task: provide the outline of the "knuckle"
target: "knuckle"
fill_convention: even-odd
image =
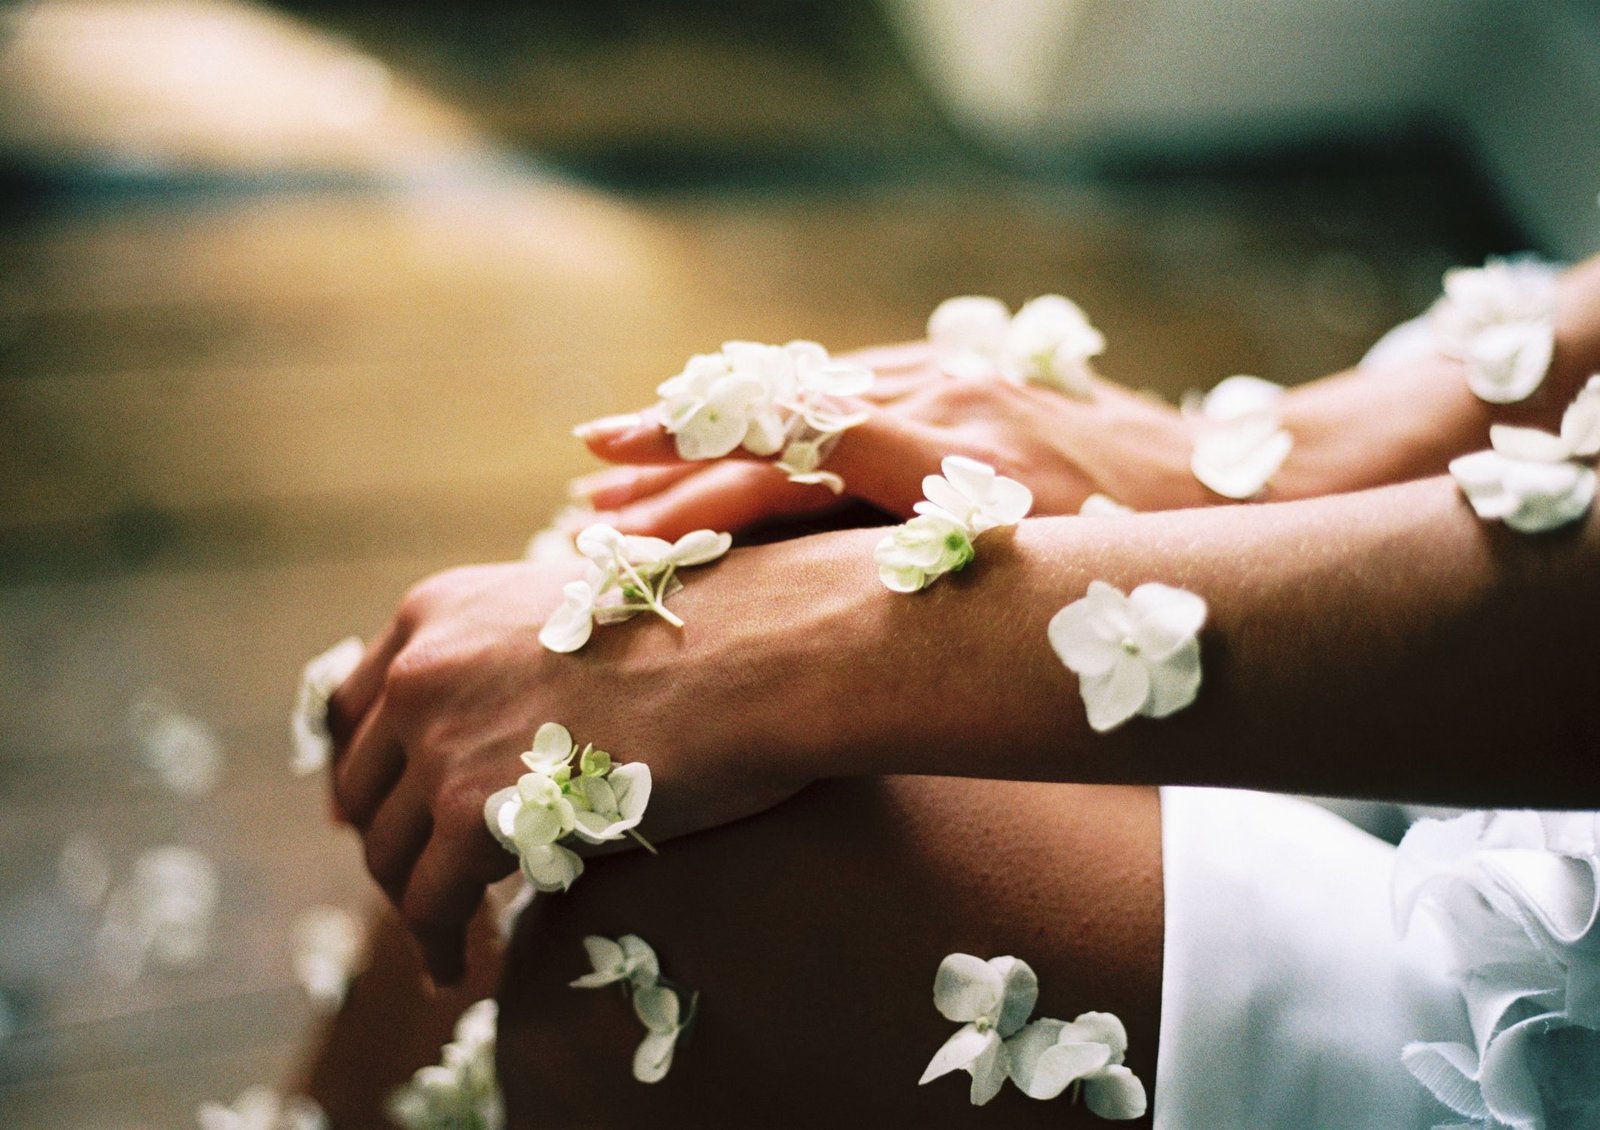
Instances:
[[[403,707],[425,698],[444,675],[444,658],[439,648],[424,640],[413,640],[392,661],[385,675],[384,690],[386,700],[396,706]]]

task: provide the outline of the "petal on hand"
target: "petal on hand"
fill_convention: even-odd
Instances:
[[[1149,694],[1150,680],[1148,668],[1135,658],[1123,655],[1106,675],[1080,678],[1080,691],[1086,707],[1087,719],[1094,730],[1104,733],[1127,721],[1143,706]]]
[[[573,741],[567,728],[556,722],[545,722],[536,732],[532,746],[528,753],[532,754],[531,761],[526,754],[523,759],[529,769],[548,773],[569,759],[573,749]]]
[[[724,555],[732,545],[732,538],[729,533],[700,529],[686,534],[672,545],[668,558],[674,564],[687,567],[707,563]]]
[[[997,471],[990,465],[961,455],[950,455],[941,460],[941,472],[948,482],[968,501],[976,501],[984,498],[997,478]]]
[[[626,819],[637,821],[643,817],[651,795],[652,779],[648,765],[643,762],[631,762],[614,768],[607,779],[614,792],[619,813]]]
[[[1156,583],[1145,583],[1135,588],[1127,600],[1134,622],[1133,637],[1146,661],[1159,662],[1193,639],[1206,621],[1207,604],[1201,597],[1183,589]]]
[[[983,1054],[999,1044],[999,1036],[993,1031],[979,1032],[973,1024],[966,1024],[955,1032],[941,1047],[930,1061],[919,1081],[919,1085],[927,1083],[952,1071],[965,1068],[977,1061]]]
[[[707,405],[685,422],[675,436],[675,447],[680,458],[691,462],[720,458],[727,455],[739,446],[747,431],[747,421],[743,412],[726,410],[714,405]]]
[[[576,580],[563,586],[564,602],[550,617],[540,631],[538,638],[542,646],[557,653],[568,653],[578,650],[586,643],[592,631],[594,591],[586,581]]]
[[[828,396],[851,397],[861,395],[869,391],[876,377],[871,370],[856,364],[840,361],[831,361],[826,364],[808,371],[805,378],[806,385],[813,391]]]
[[[1027,515],[1033,504],[1033,493],[1022,483],[1014,479],[999,477],[993,483],[983,509],[983,514],[991,526],[1002,526],[1015,524]]]
[[[934,1005],[945,1018],[959,1023],[973,1021],[981,1017],[998,1017],[1004,990],[1001,972],[990,963],[966,953],[954,953],[945,957],[937,970],[933,990]]]
[[[519,850],[526,852],[533,848],[552,844],[566,832],[562,819],[555,809],[534,804],[522,803],[518,808],[513,820],[511,835]]]
[[[486,826],[498,842],[509,851],[517,850],[512,835],[516,810],[521,804],[519,790],[513,785],[497,790],[486,799],[483,812]],[[513,807],[508,813],[505,808],[509,802]]]
[[[924,587],[930,579],[924,571],[910,564],[892,565],[879,563],[879,576],[882,583],[890,590],[901,593],[914,593]]]
[[[1106,1120],[1129,1120],[1142,1117],[1147,1110],[1148,1102],[1144,1085],[1126,1066],[1112,1065],[1086,1081],[1084,1088],[1085,1104],[1092,1113]]]
[[[522,853],[522,873],[539,890],[546,893],[568,890],[584,870],[583,860],[574,853],[558,844],[547,844]]]
[[[922,485],[924,495],[933,504],[950,515],[957,521],[965,525],[967,516],[973,508],[973,501],[942,476],[929,475],[924,477]]]

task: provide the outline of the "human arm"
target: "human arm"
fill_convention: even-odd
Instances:
[[[1038,514],[1074,514],[1090,491],[1099,491],[1139,510],[1175,509],[1229,501],[1200,486],[1189,469],[1191,433],[1172,406],[1097,378],[1090,380],[1091,396],[1081,401],[1038,387],[943,376],[926,342],[859,352],[851,358],[879,373],[869,421],[844,434],[826,465],[843,476],[848,493],[902,518],[920,496],[919,483],[949,453],[973,457],[1033,486]],[[1505,423],[1551,429],[1590,372],[1600,369],[1600,258],[1567,270],[1557,289],[1554,352],[1549,374],[1534,395],[1516,404],[1496,405],[1479,400],[1467,387],[1463,364],[1434,351],[1396,364],[1353,369],[1289,390],[1282,402],[1283,423],[1296,445],[1264,497],[1282,501],[1372,487],[1442,473],[1451,458],[1485,447],[1490,424]],[[673,443],[647,411],[642,419],[612,418],[582,434],[592,453],[617,465],[577,480],[574,491],[601,511],[600,519],[630,532],[672,537],[702,526],[738,530],[764,519],[800,517],[829,509],[836,501],[823,487],[792,484],[771,466],[741,458],[687,466],[677,461]]]
[[[1110,783],[1198,783],[1454,803],[1600,806],[1593,766],[1592,643],[1600,626],[1600,519],[1531,538],[1474,519],[1448,479],[1430,480],[1305,502],[1096,519],[1039,519],[981,536],[974,564],[913,596],[885,591],[871,562],[878,531],[850,531],[735,551],[672,598],[685,629],[650,620],[599,629],[581,652],[557,656],[538,647],[536,630],[559,600],[560,573],[520,564],[445,573],[419,587],[334,702],[335,715],[362,722],[335,767],[335,795],[365,837],[369,864],[423,942],[435,972],[450,977],[461,928],[487,882],[512,866],[481,824],[483,798],[518,775],[517,756],[540,723],[555,720],[624,761],[646,760],[657,785],[642,831],[657,841],[767,809],[815,778],[901,774]],[[1076,682],[1047,644],[1046,623],[1097,578],[1126,589],[1154,580],[1201,594],[1211,609],[1201,642],[1204,682],[1194,705],[1160,721],[1137,719],[1106,735],[1089,729]]]

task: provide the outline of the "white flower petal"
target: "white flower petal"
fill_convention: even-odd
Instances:
[[[648,765],[643,762],[630,762],[613,768],[607,779],[615,794],[619,813],[624,817],[636,821],[642,819],[650,799],[652,788],[652,778]]]
[[[327,701],[357,667],[365,649],[360,639],[350,636],[311,660],[303,668],[291,721],[291,734],[294,751],[290,769],[297,775],[306,775],[324,768],[332,755],[332,739],[327,726]]]
[[[641,1022],[651,1031],[660,1033],[675,1032],[680,1024],[681,1014],[681,1003],[675,990],[658,985],[638,988],[633,995],[634,1010]]]
[[[952,515],[963,524],[967,522],[973,509],[972,500],[945,478],[937,475],[924,476],[922,487],[925,497],[936,506]]]
[[[558,844],[551,843],[521,852],[521,867],[524,875],[538,890],[548,893],[567,890],[583,872],[584,866],[582,859],[570,850]]]
[[[594,620],[594,591],[586,581],[574,580],[563,587],[564,602],[550,617],[541,629],[538,638],[542,646],[556,653],[571,653],[581,648],[588,640],[592,632]]]
[[[1064,607],[1053,616],[1047,627],[1048,641],[1064,665],[1081,677],[1092,678],[1106,675],[1124,654],[1120,646],[1096,629],[1096,617],[1088,598],[1083,598]]]
[[[1104,1012],[1088,1012],[1079,1015],[1073,1022],[1064,1026],[1057,1042],[1090,1042],[1106,1045],[1111,1063],[1121,1063],[1127,1049],[1128,1042],[1125,1026],[1115,1014]]]
[[[1511,460],[1552,463],[1566,460],[1571,453],[1565,441],[1560,437],[1538,429],[1505,425],[1492,425],[1490,429],[1490,440],[1492,449]]]
[[[1180,588],[1152,582],[1138,585],[1128,597],[1128,606],[1134,622],[1132,635],[1142,657],[1149,662],[1159,662],[1196,637],[1205,621],[1208,607],[1201,597]]]
[[[971,1103],[976,1106],[986,1105],[1000,1092],[1007,1077],[1007,1058],[1004,1044],[993,1031],[988,1034],[993,1040],[967,1068],[972,1077],[969,1095]]]
[[[675,1049],[677,1032],[648,1032],[636,1050],[632,1066],[632,1072],[635,1079],[642,1083],[655,1083],[665,1078],[672,1065]]]
[[[980,378],[995,374],[997,358],[1004,352],[1011,321],[1010,313],[1006,305],[991,297],[965,296],[946,300],[936,307],[928,320],[927,335],[934,348],[939,365],[949,375],[967,378]]]
[[[616,982],[623,978],[625,956],[622,946],[617,942],[598,935],[588,935],[582,941],[594,972],[583,975],[568,984],[573,988],[593,988]]]
[[[1003,971],[992,964],[969,954],[955,952],[945,957],[937,970],[933,990],[934,1004],[942,1016],[956,1022],[967,1022],[986,1017],[992,1020],[998,1017],[1005,989]]]
[[[876,377],[871,370],[856,364],[838,361],[833,361],[807,372],[804,378],[805,383],[811,390],[827,396],[842,397],[859,396],[870,390]]]
[[[1227,422],[1258,414],[1272,415],[1276,413],[1285,390],[1282,386],[1257,377],[1246,375],[1235,375],[1221,380],[1200,402],[1200,411],[1208,419],[1218,422]]]
[[[1560,427],[1560,437],[1573,456],[1590,458],[1600,454],[1600,373],[1590,377],[1580,392],[1564,413]]]
[[[570,759],[574,746],[570,733],[565,726],[554,722],[546,722],[540,726],[536,732],[531,748],[522,758],[530,770],[550,772]]]
[[[1046,1100],[1055,1098],[1078,1079],[1103,1070],[1109,1066],[1109,1049],[1099,1042],[1063,1042],[1043,1050],[1025,1087],[1019,1079],[1019,1086],[1032,1098]]]
[[[667,560],[679,566],[685,567],[701,565],[717,559],[727,553],[732,544],[732,536],[728,533],[721,533],[707,529],[700,529],[686,534],[670,547]]]
[[[1146,702],[1150,687],[1149,669],[1135,658],[1124,655],[1105,675],[1080,678],[1080,692],[1086,707],[1087,721],[1096,732],[1107,732],[1134,716]]]
[[[1148,1100],[1144,1085],[1128,1068],[1119,1064],[1108,1067],[1084,1083],[1085,1104],[1092,1113],[1106,1120],[1129,1120],[1142,1117],[1147,1110]]]
[[[1024,1026],[1032,1012],[1038,998],[1038,982],[1035,973],[1026,962],[1011,956],[993,958],[988,963],[1001,979],[1002,997],[999,1014],[994,1023],[1002,1039],[1010,1036]]]
[[[953,1033],[933,1056],[919,1080],[919,1084],[925,1084],[954,1070],[965,1069],[993,1046],[999,1043],[999,1036],[992,1030],[980,1032],[975,1025],[968,1023]]]
[[[1121,503],[1102,493],[1094,492],[1085,498],[1080,508],[1079,515],[1087,517],[1099,517],[1114,516],[1135,513],[1134,509]]]
[[[656,986],[660,973],[659,961],[652,947],[637,935],[630,934],[617,939],[623,951],[625,966],[629,973],[629,977],[636,990]]]

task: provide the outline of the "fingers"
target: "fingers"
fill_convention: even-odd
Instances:
[[[332,781],[335,803],[348,822],[363,832],[368,828],[383,802],[401,776],[405,766],[404,753],[382,696],[363,719],[348,747],[333,766]]]
[[[573,429],[574,436],[584,442],[592,453],[608,462],[626,464],[667,464],[680,462],[673,437],[664,430],[652,409],[636,415],[609,417],[580,424]]]
[[[666,465],[616,466],[573,479],[568,486],[569,494],[575,499],[588,502],[597,509],[614,510],[647,496],[656,494],[678,482],[703,470],[703,465],[690,463],[675,463]]]
[[[343,748],[380,694],[390,663],[408,636],[410,631],[397,618],[386,627],[383,633],[368,646],[356,668],[329,698],[327,713],[329,731],[334,739],[336,751]]]
[[[453,821],[440,824],[412,868],[399,910],[416,940],[429,973],[437,985],[457,984],[465,970],[465,943],[467,927],[481,902],[488,885],[507,875],[515,866],[515,859],[492,840],[477,813],[470,828]]]
[[[426,792],[418,773],[410,772],[404,774],[379,807],[363,834],[363,844],[368,870],[396,907],[400,907],[411,874],[433,831],[433,821]]]
[[[847,492],[891,513],[909,518],[914,504],[922,498],[922,478],[938,471],[941,459],[953,450],[949,439],[943,430],[904,417],[891,410],[879,410],[863,423],[845,433],[823,466],[844,478]]]
[[[674,539],[696,529],[708,528],[720,531],[738,532],[767,519],[802,516],[822,512],[836,505],[838,500],[825,486],[791,483],[782,472],[768,464],[738,461],[708,464],[693,475],[661,492],[625,506],[613,514],[597,516],[625,532]]]

